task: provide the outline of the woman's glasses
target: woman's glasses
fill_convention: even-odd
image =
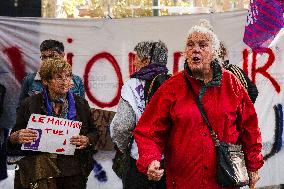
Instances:
[[[57,52],[57,51],[52,50],[49,50],[41,52],[41,57],[40,55],[41,60],[44,60],[48,58],[60,57],[61,55],[62,54]]]
[[[56,74],[53,79],[57,82],[59,83],[68,82],[66,81],[70,82],[72,78],[72,74],[63,75],[57,74]]]

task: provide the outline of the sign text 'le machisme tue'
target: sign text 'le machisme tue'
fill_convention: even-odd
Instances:
[[[37,132],[37,137],[35,141],[31,143],[27,143],[22,145],[22,150],[28,150],[45,152],[52,153],[69,155],[73,155],[76,147],[75,145],[70,144],[70,137],[79,135],[82,124],[81,122],[56,117],[37,114],[31,114],[27,127],[27,129],[33,130]]]

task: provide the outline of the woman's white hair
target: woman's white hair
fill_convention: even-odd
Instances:
[[[206,34],[210,37],[212,41],[212,45],[213,49],[214,58],[218,58],[218,55],[220,46],[220,42],[217,36],[213,31],[213,28],[208,20],[204,19],[202,19],[199,21],[199,25],[195,25],[190,29],[188,33],[188,37],[192,34],[198,32],[198,33],[202,33]]]

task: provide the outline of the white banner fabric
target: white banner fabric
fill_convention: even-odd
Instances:
[[[264,144],[263,151],[264,155],[272,154],[261,171],[262,178],[258,185],[263,186],[284,183],[284,164],[280,163],[284,157],[282,146],[283,142],[283,119],[276,123],[276,115],[283,115],[282,104],[283,104],[284,46],[283,30],[279,33],[269,49],[265,49],[261,52],[253,52],[244,45],[242,41],[247,11],[181,16],[152,17],[142,18],[89,20],[59,19],[17,18],[0,17],[0,83],[5,85],[7,89],[7,95],[5,101],[5,111],[0,120],[1,127],[12,127],[15,122],[16,109],[22,79],[25,73],[37,71],[40,62],[39,45],[44,39],[54,39],[64,42],[66,57],[72,64],[73,72],[83,78],[86,91],[86,96],[91,107],[115,111],[119,99],[121,86],[129,77],[133,70],[132,64],[133,58],[132,50],[138,42],[145,40],[162,40],[168,47],[169,51],[168,68],[174,74],[183,69],[183,60],[181,53],[184,49],[188,30],[202,18],[210,20],[216,35],[228,46],[230,63],[236,64],[245,70],[250,78],[257,84],[259,95],[255,104],[258,116]],[[274,109],[276,104],[278,108],[276,112]]]

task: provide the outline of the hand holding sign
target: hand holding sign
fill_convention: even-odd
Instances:
[[[89,138],[87,136],[81,135],[77,135],[79,136],[75,136],[71,137],[70,142],[71,144],[76,145],[76,149],[84,149],[88,146],[89,142]]]
[[[11,142],[16,143],[24,144],[26,143],[30,143],[34,142],[37,138],[37,136],[38,136],[36,131],[29,129],[23,129],[19,130],[11,134],[10,138],[11,140]]]
[[[23,144],[21,150],[28,150],[45,152],[69,155],[74,155],[75,149],[81,149],[86,148],[89,142],[88,137],[79,135],[82,124],[81,122],[60,118],[56,117],[37,114],[32,114],[27,125],[27,129],[24,129],[18,133],[20,134],[14,136],[19,135]]]

